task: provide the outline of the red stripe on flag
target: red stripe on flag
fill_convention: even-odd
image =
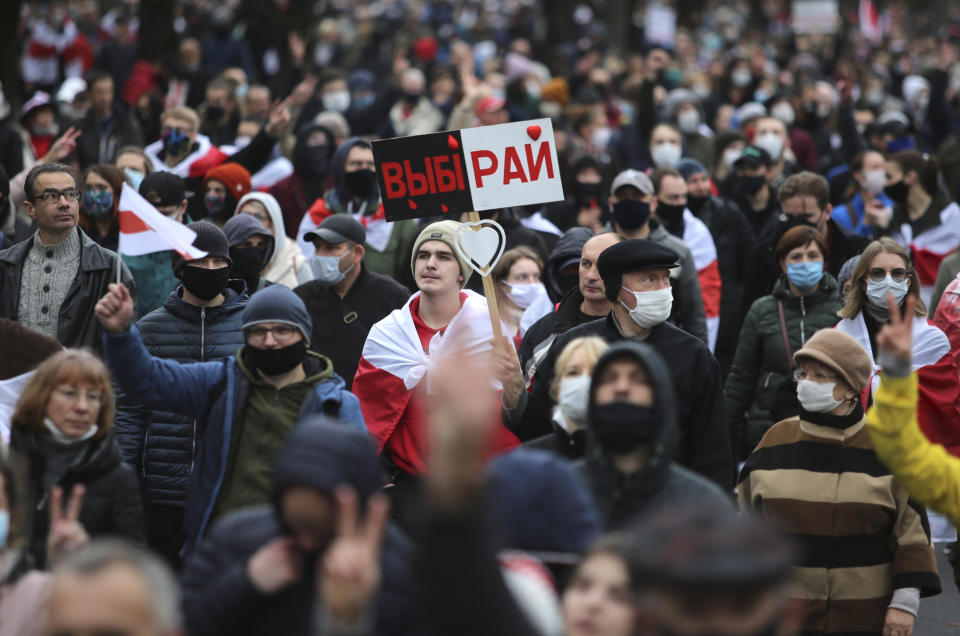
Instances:
[[[119,219],[120,231],[126,234],[133,234],[148,231],[152,231],[152,229],[144,223],[142,219],[134,213],[130,211],[121,210],[119,213]]]

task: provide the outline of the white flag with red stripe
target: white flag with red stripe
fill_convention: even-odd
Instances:
[[[691,252],[698,275],[705,315],[709,348],[711,352],[715,351],[716,341],[718,336],[721,295],[721,279],[719,271],[717,252],[713,238],[707,226],[688,209],[683,210],[684,231],[683,240]]]
[[[197,234],[193,230],[159,212],[155,207],[128,184],[124,182],[118,207],[119,227],[120,225],[118,253],[129,255],[140,255],[172,249],[176,251],[186,260],[194,260],[205,257],[208,253],[192,246]]]

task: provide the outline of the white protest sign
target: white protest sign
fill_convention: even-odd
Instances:
[[[556,201],[564,199],[552,125],[550,118],[540,119],[460,130],[460,135],[470,191],[474,210],[484,210]]]
[[[677,19],[677,14],[675,8],[661,4],[650,4],[646,10],[644,24],[644,35],[648,42],[673,48],[675,42]]]
[[[792,6],[792,30],[798,34],[834,34],[839,30],[840,18],[837,0],[794,0]]]

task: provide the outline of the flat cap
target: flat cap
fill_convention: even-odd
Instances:
[[[680,255],[671,248],[654,241],[643,239],[631,239],[622,241],[607,248],[600,255],[597,263],[599,273],[604,283],[606,296],[613,303],[620,291],[622,274],[644,269],[659,268],[673,268],[679,266]]]
[[[332,244],[338,244],[349,241],[362,245],[365,243],[365,229],[361,223],[348,214],[333,214],[324,219],[315,230],[304,233],[304,240],[309,241],[320,239]]]

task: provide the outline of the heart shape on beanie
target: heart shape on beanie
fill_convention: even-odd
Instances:
[[[454,242],[458,254],[471,265],[472,269],[482,276],[488,276],[502,256],[505,248],[506,239],[504,230],[499,224],[491,220],[462,223],[455,233]]]

